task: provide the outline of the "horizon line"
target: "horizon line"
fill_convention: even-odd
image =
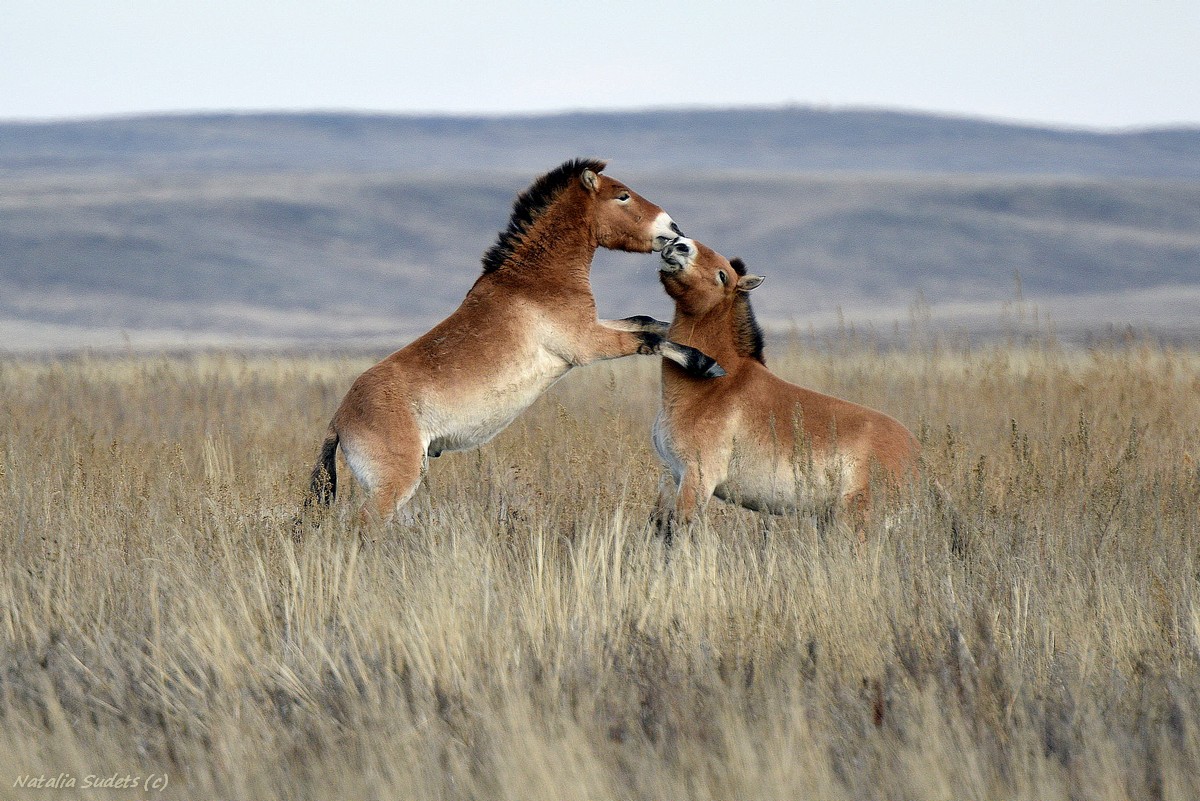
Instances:
[[[965,122],[1013,128],[1027,128],[1065,132],[1120,135],[1159,132],[1200,131],[1200,122],[1170,122],[1103,126],[1006,117],[961,111],[935,110],[895,105],[781,102],[774,104],[686,104],[597,108],[585,107],[539,110],[488,111],[394,110],[327,106],[280,108],[217,108],[169,109],[39,117],[0,117],[0,126],[23,126],[88,124],[162,119],[339,116],[369,118],[471,120],[525,120],[582,116],[637,115],[664,115],[693,113],[762,112],[800,112],[857,115],[892,115]]]

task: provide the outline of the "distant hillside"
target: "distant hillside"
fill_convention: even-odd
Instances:
[[[836,325],[841,316],[885,331],[927,302],[938,316],[974,333],[991,328],[1018,290],[1075,332],[1131,323],[1191,336],[1200,303],[1200,130],[1088,133],[899,113],[790,109],[641,112],[496,118],[371,116],[351,114],[206,115],[0,125],[0,349],[74,348],[87,345],[173,346],[230,343],[399,343],[451,312],[480,272],[479,257],[506,223],[512,198],[539,174],[573,155],[610,157],[610,171],[671,211],[686,231],[729,255],[741,255],[770,280],[755,296],[761,319],[775,327]],[[669,313],[670,307],[656,280],[656,258],[600,253],[593,274],[602,314]]]
[[[321,345],[369,341],[397,344],[451,312],[480,273],[479,258],[506,221],[511,200],[533,177],[532,173],[413,175],[384,173],[324,175],[97,177],[7,180],[0,194],[0,347],[15,349],[120,344],[125,336],[138,345],[299,342]],[[754,296],[762,320],[776,328],[834,325],[839,314],[889,333],[892,321],[909,322],[909,307],[921,298],[971,331],[995,326],[1004,304],[1014,299],[1018,273],[1024,296],[1076,331],[1129,323],[1195,333],[1200,297],[1200,182],[1040,177],[688,174],[619,169],[612,171],[670,210],[687,232],[730,256],[741,255],[769,280]],[[613,316],[645,312],[669,317],[670,307],[656,279],[656,256],[600,253],[592,274],[602,313]]]
[[[791,108],[570,114],[518,117],[425,117],[325,113],[165,116],[50,123],[0,124],[0,176],[39,175],[49,172],[88,172],[148,175],[185,172],[252,172],[507,171],[537,172],[570,155],[593,155],[610,158],[624,170],[746,170],[790,173],[832,171],[1057,175],[1200,179],[1200,128],[1100,133],[881,111],[829,111],[795,106]]]

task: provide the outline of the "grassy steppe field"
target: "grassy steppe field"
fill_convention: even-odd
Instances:
[[[1196,799],[1200,789],[1200,352],[1135,346],[1084,351],[1050,345],[876,349],[843,341],[769,349],[768,362],[784,377],[888,411],[920,436],[927,469],[952,495],[967,529],[963,554],[952,553],[948,523],[918,487],[859,551],[844,531],[820,532],[808,518],[764,518],[713,502],[705,525],[668,552],[645,529],[660,472],[648,437],[657,402],[658,365],[644,358],[576,370],[485,449],[437,458],[408,518],[386,531],[359,532],[354,484],[344,471],[342,497],[295,543],[291,523],[327,420],[367,358],[215,355],[0,359],[0,798],[147,798],[139,789],[83,790],[86,778],[168,776],[164,799],[228,799]],[[76,789],[31,789],[14,784],[38,775],[74,777]]]

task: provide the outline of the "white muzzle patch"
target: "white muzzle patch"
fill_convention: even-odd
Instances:
[[[651,228],[653,239],[653,251],[660,251],[669,242],[681,236],[682,232],[667,212],[660,212],[656,217]]]
[[[683,271],[693,263],[698,251],[694,241],[685,237],[678,237],[663,245],[660,255],[663,263],[660,267],[660,271],[666,273],[675,273]]]

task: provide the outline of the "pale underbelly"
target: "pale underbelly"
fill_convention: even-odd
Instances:
[[[725,480],[714,488],[713,494],[720,499],[758,511],[776,514],[820,511],[838,502],[847,490],[849,481],[849,466],[842,460],[813,464],[796,463],[791,460],[772,460],[766,464],[750,462],[735,458]]]
[[[570,365],[558,357],[543,351],[527,364],[508,370],[496,377],[476,385],[443,390],[435,395],[430,393],[417,416],[428,455],[436,456],[443,452],[474,449],[488,442],[509,425],[570,369]]]

